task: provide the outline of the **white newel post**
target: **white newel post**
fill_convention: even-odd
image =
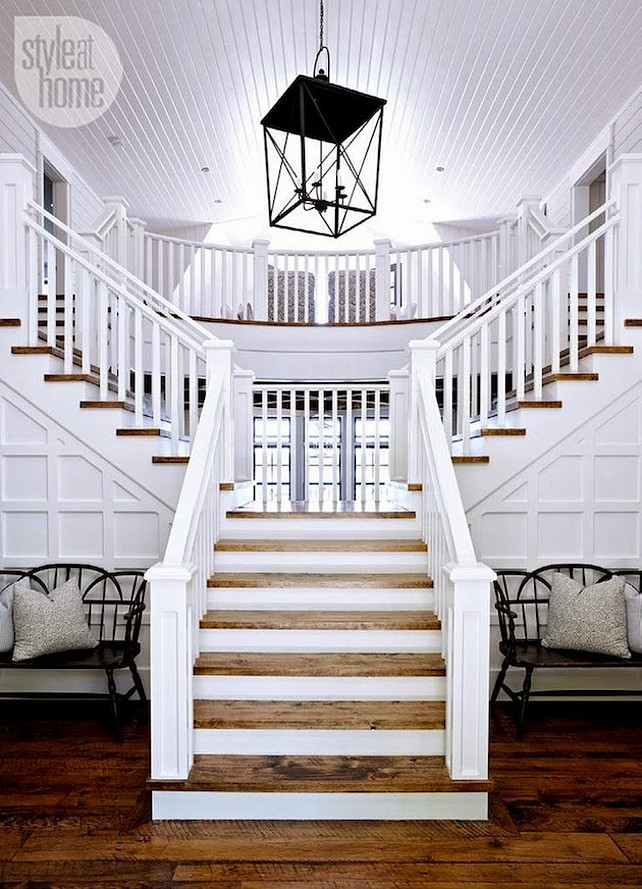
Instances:
[[[252,246],[254,253],[254,273],[253,304],[254,316],[255,320],[264,321],[268,321],[268,256],[269,240],[261,239],[253,241]]]
[[[156,779],[183,780],[187,778],[193,762],[193,704],[192,595],[196,569],[192,567],[165,565],[159,562],[147,571],[146,577],[150,585],[150,660],[151,694],[151,778]]]
[[[255,376],[254,372],[235,367],[233,373],[233,410],[234,436],[234,483],[249,482],[253,481],[253,393]]]
[[[390,240],[384,239],[377,239],[374,241],[375,251],[375,295],[376,309],[375,316],[377,321],[386,321],[390,320],[390,258],[391,244]]]
[[[614,241],[612,231],[607,233],[605,244],[605,304],[609,303],[609,293],[613,293],[615,342],[621,342],[621,331],[625,318],[642,318],[642,153],[620,155],[611,168],[611,197],[616,197],[620,214],[619,227]]]
[[[434,388],[436,379],[436,356],[440,344],[435,340],[414,340],[409,343],[410,355],[410,389],[408,447],[408,484],[420,483],[419,448],[420,435],[418,423],[418,402],[417,398],[418,382],[421,379],[429,381],[428,385]]]
[[[511,236],[510,229],[512,220],[505,219],[500,222],[499,227],[498,262],[498,269],[495,275],[494,281],[497,282],[508,276],[513,270],[512,266],[511,243]]]
[[[233,403],[233,358],[236,352],[233,342],[228,340],[208,340],[204,344],[206,354],[208,387],[211,381],[217,378],[222,378],[224,412],[224,417],[222,477],[221,482],[230,483],[234,481],[234,426]]]
[[[127,267],[127,210],[129,205],[125,198],[121,196],[110,196],[102,198],[107,211],[113,211],[115,215],[113,249],[110,254],[110,258],[114,260],[121,265]]]
[[[139,218],[131,218],[128,220],[131,231],[131,252],[128,257],[128,270],[133,274],[144,281],[144,238],[146,222]],[[168,292],[171,292],[172,282],[168,282]]]
[[[490,584],[496,575],[487,566],[478,563],[469,566],[450,564],[443,567],[449,582],[447,626],[447,700],[446,723],[446,761],[452,779],[482,780],[488,778],[489,666]]]
[[[390,481],[397,482],[408,482],[409,433],[410,429],[409,419],[410,413],[410,373],[408,365],[404,369],[391,371],[388,375],[389,385],[389,412],[390,432],[389,473]]]
[[[27,245],[23,217],[28,201],[34,197],[34,181],[35,169],[19,154],[0,154],[0,317],[19,317],[24,323],[27,319],[28,309],[27,291],[28,269],[33,273],[33,262],[27,263]],[[30,283],[36,289],[37,280]]]
[[[529,219],[531,210],[539,208],[540,198],[529,196],[520,198],[517,204],[517,218],[518,222],[517,231],[518,244],[517,257],[517,267],[521,266],[531,258],[529,226]]]

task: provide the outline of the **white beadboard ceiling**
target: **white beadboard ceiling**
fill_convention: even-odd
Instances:
[[[640,84],[642,67],[642,1],[634,0],[325,0],[326,40],[332,55],[332,81],[387,98],[382,174],[382,214],[441,219],[492,217],[511,211],[521,195],[545,195]],[[13,73],[13,20],[16,15],[75,15],[98,22],[113,39],[123,60],[124,78],[116,103],[97,122],[75,129],[43,128],[99,194],[124,194],[132,212],[161,227],[244,219],[243,230],[250,236],[267,231],[261,118],[297,73],[310,73],[318,43],[318,0],[3,0],[0,15],[0,79],[16,94]],[[122,147],[111,147],[107,136],[119,136]]]

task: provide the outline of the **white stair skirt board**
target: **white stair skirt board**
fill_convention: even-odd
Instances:
[[[229,572],[282,573],[286,572],[319,573],[348,573],[352,574],[375,573],[403,574],[408,573],[427,573],[427,557],[425,552],[408,553],[380,552],[373,551],[348,553],[340,552],[327,553],[307,552],[286,553],[282,552],[258,553],[253,551],[233,552],[215,552],[214,563],[214,572]]]
[[[329,700],[346,701],[355,700],[444,701],[446,693],[446,678],[441,676],[433,677],[284,677],[262,676],[231,676],[207,675],[193,677],[194,698],[216,700]]]
[[[188,820],[352,820],[488,820],[488,794],[484,792],[384,793],[299,793],[175,791],[152,791],[152,818],[163,820],[173,819]]]
[[[194,733],[194,754],[275,755],[344,755],[425,756],[445,755],[445,732],[439,729],[425,730],[314,730],[304,729],[286,730],[250,729],[196,729]]]
[[[352,611],[362,609],[370,611],[380,610],[389,611],[400,610],[434,612],[434,592],[430,589],[405,589],[401,590],[379,589],[347,589],[305,588],[209,588],[207,602],[208,610],[293,610]]]
[[[441,630],[283,630],[201,629],[199,633],[200,650],[212,652],[278,652],[289,653],[309,651],[318,652],[437,652],[441,650]]]

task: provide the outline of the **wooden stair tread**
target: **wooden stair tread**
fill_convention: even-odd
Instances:
[[[451,459],[454,465],[481,464],[488,464],[491,458],[487,455],[453,455]]]
[[[399,589],[432,588],[432,581],[427,575],[420,573],[382,574],[308,573],[242,573],[217,573],[208,579],[208,587],[224,587],[255,588],[270,587],[289,588],[293,587],[348,588],[374,588]]]
[[[134,412],[134,406],[127,402],[116,400],[109,400],[103,401],[99,400],[91,401],[80,401],[80,407],[84,409],[122,409],[130,412]]]
[[[562,409],[562,400],[520,400],[506,406],[506,410],[509,411],[521,409]]]
[[[343,611],[309,610],[302,611],[288,610],[283,611],[271,610],[241,611],[211,610],[201,619],[200,626],[204,629],[217,629],[332,630],[438,630],[442,626],[435,615],[429,612],[413,611]]]
[[[480,437],[501,437],[526,436],[526,429],[522,427],[487,427],[471,434],[471,438]]]
[[[421,540],[370,539],[310,540],[287,539],[221,539],[215,545],[215,551],[220,552],[400,552],[427,552],[427,545]]]
[[[21,320],[18,318],[0,318],[0,327],[21,327]]]
[[[358,501],[331,501],[322,504],[303,501],[285,501],[267,506],[258,501],[243,507],[227,511],[226,517],[237,519],[325,519],[329,518],[358,519],[369,518],[390,519],[416,519],[415,510],[408,510],[388,502],[370,503],[362,503]]]
[[[388,792],[392,793],[429,792],[486,792],[493,786],[491,781],[452,781],[447,772],[443,757],[403,756],[257,756],[215,755],[201,754],[196,756],[189,778],[183,782],[151,781],[148,786],[156,791],[160,789],[192,791],[247,792],[289,792],[294,793],[317,792]]]
[[[153,464],[179,465],[183,465],[189,463],[189,456],[185,455],[181,456],[158,456],[156,455],[151,458]]]
[[[275,653],[202,652],[195,662],[194,675],[244,676],[355,677],[445,677],[445,664],[439,653],[355,653],[351,652]]]
[[[443,729],[445,722],[445,702],[439,701],[295,701],[245,700],[194,700],[194,724],[196,729],[271,729],[276,730],[299,729],[322,730],[426,730]]]

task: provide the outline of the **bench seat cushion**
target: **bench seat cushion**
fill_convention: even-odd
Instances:
[[[13,659],[19,662],[57,652],[83,648],[92,649],[98,644],[87,623],[83,599],[76,579],[69,579],[52,591],[48,596],[40,591],[14,584],[13,616],[15,637]]]

